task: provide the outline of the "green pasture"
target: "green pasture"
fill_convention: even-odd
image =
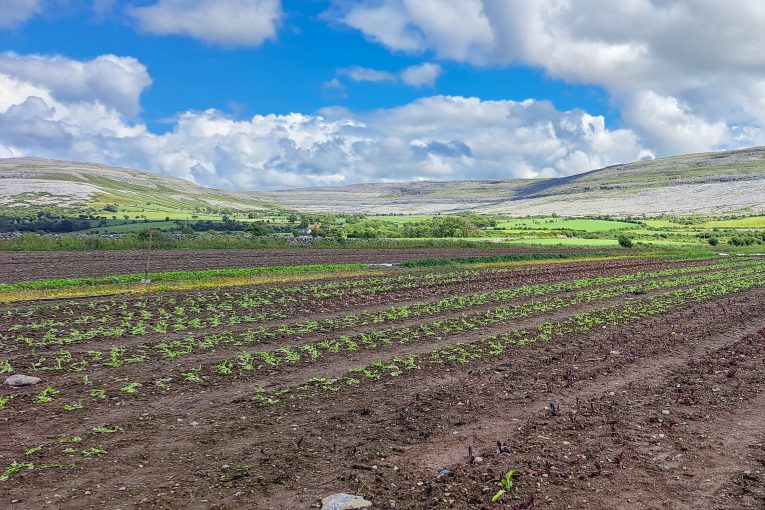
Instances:
[[[601,232],[636,227],[637,224],[613,220],[565,218],[557,218],[551,217],[549,218],[509,219],[499,220],[496,226],[503,229],[524,230],[574,230],[590,232]]]

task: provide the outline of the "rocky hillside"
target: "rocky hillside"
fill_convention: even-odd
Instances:
[[[45,203],[74,206],[114,203],[164,203],[185,210],[208,206],[242,209],[254,209],[277,206],[296,210],[381,213],[421,213],[454,212],[468,210],[516,215],[587,215],[598,214],[625,215],[673,213],[748,213],[765,211],[765,147],[744,150],[688,155],[609,167],[565,178],[524,180],[512,179],[437,182],[377,183],[266,192],[238,192],[203,188],[182,180],[139,171],[98,165],[29,158],[0,160],[0,205],[32,205]]]

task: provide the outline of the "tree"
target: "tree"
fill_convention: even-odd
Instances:
[[[632,248],[633,246],[633,241],[630,237],[625,234],[620,234],[618,237],[617,242],[618,240],[619,245],[625,248]]]
[[[290,223],[294,223],[298,220],[298,216],[293,213],[287,217],[287,219],[289,222]]]
[[[712,246],[716,246],[719,244],[719,240],[715,237],[711,237],[708,239],[708,243]]]
[[[260,237],[269,235],[272,232],[268,225],[261,221],[257,221],[252,224],[250,228],[250,234],[254,237]]]
[[[469,237],[477,233],[477,229],[474,223],[463,217],[459,216],[447,216],[443,217],[434,217],[431,222],[432,233],[433,237],[441,238],[460,237]]]

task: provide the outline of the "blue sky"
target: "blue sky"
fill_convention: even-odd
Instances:
[[[0,157],[35,155],[124,165],[179,176],[210,186],[259,189],[368,181],[505,177],[543,177],[568,175],[619,162],[689,152],[738,147],[763,143],[765,62],[761,55],[765,10],[759,2],[744,2],[737,17],[709,1],[658,3],[642,0],[606,8],[593,0],[153,0],[126,2],[108,0],[8,0],[0,19],[0,99]],[[710,22],[722,29],[713,35],[705,29]],[[664,20],[645,30],[646,20]]]
[[[272,113],[313,112],[327,106],[340,105],[359,112],[402,105],[424,95],[445,94],[502,100],[547,99],[563,110],[579,108],[606,118],[608,126],[616,122],[618,112],[609,108],[607,94],[596,85],[576,85],[548,78],[542,69],[520,65],[479,67],[453,62],[442,63],[443,74],[432,87],[414,88],[399,83],[345,82],[347,89],[343,95],[326,89],[322,84],[335,78],[339,69],[359,66],[392,72],[433,58],[433,51],[415,55],[389,51],[365,38],[363,34],[328,19],[331,2],[323,0],[292,0],[284,3],[286,15],[278,38],[255,48],[233,48],[209,44],[184,36],[160,36],[136,32],[124,16],[98,17],[85,3],[32,19],[19,29],[0,31],[0,49],[19,53],[58,54],[80,60],[88,60],[105,53],[137,57],[148,69],[154,84],[142,95],[143,119],[156,131],[168,130],[172,125],[165,121],[181,111],[215,108],[237,117]]]

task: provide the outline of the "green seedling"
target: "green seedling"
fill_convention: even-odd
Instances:
[[[3,410],[10,402],[12,400],[15,398],[15,395],[9,395],[5,396],[0,396],[0,410]]]
[[[169,377],[161,377],[155,381],[155,385],[159,388],[163,390],[165,390],[169,389],[169,382],[173,379]]]
[[[65,403],[63,407],[65,411],[72,411],[76,410],[81,409],[83,408],[83,404],[82,399],[81,399],[76,402],[66,404]]]
[[[44,447],[44,445],[38,445],[38,446],[27,448],[24,450],[24,454],[27,455],[33,455],[36,453],[40,452]]]
[[[515,471],[510,469],[503,477],[500,482],[501,487],[499,491],[492,497],[491,501],[494,503],[498,501],[506,494],[511,490],[513,484],[512,479],[514,475]]]
[[[142,387],[142,383],[135,382],[127,385],[121,388],[120,389],[121,392],[129,394],[133,394],[138,393],[138,388]]]
[[[5,482],[9,480],[13,475],[17,473],[23,469],[34,470],[34,464],[29,462],[21,462],[13,461],[10,465],[5,468],[3,472],[0,476],[0,482]]]
[[[8,360],[4,360],[0,362],[0,374],[8,373],[9,374],[13,373],[13,369],[11,364]]]
[[[83,450],[82,453],[83,456],[88,457],[96,456],[106,454],[107,452],[108,451],[103,448],[103,446],[99,445],[100,446],[92,447],[87,450]]]
[[[95,433],[114,433],[119,431],[123,429],[116,426],[108,426],[104,425],[106,426],[97,426],[92,428],[91,431]]]
[[[42,391],[33,398],[34,403],[48,403],[53,401],[55,396],[59,394],[59,391],[54,388],[55,387],[49,385]]]
[[[58,442],[61,444],[74,443],[78,443],[82,441],[82,437],[80,436],[74,436],[70,437],[65,437],[59,438]]]
[[[262,404],[269,405],[273,405],[278,403],[279,399],[267,396],[266,394],[266,390],[261,387],[256,388],[252,397],[251,398],[252,400]]]
[[[229,360],[225,360],[218,365],[216,367],[217,372],[222,375],[228,375],[232,373],[234,368],[234,364]]]
[[[181,374],[184,380],[185,381],[198,383],[203,381],[199,373],[201,370],[201,366],[200,366],[187,372]]]
[[[92,389],[90,392],[90,397],[98,399],[102,399],[106,398],[106,391],[103,389]]]

